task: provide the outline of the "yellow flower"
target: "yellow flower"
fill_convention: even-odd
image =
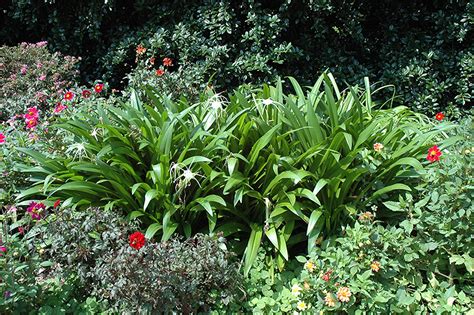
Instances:
[[[306,262],[304,266],[304,268],[310,272],[313,272],[316,266],[315,265],[311,260],[310,260]]]
[[[325,304],[329,307],[334,307],[337,301],[332,293],[327,293],[324,300],[325,300]]]
[[[297,304],[297,308],[299,311],[303,311],[307,309],[308,307],[304,301],[299,301]]]
[[[291,291],[292,295],[296,297],[297,296],[299,295],[302,290],[302,289],[298,284],[294,284],[291,289]]]
[[[337,292],[337,298],[342,302],[349,302],[351,295],[352,295],[349,288],[347,287],[340,287]]]
[[[380,262],[376,261],[373,261],[370,266],[372,271],[377,272],[380,270],[381,266]]]

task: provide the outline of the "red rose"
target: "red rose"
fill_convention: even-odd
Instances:
[[[138,250],[144,246],[145,244],[145,238],[144,234],[138,231],[136,232],[135,232],[129,236],[129,242],[130,246]]]

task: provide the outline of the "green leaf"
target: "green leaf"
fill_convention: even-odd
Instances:
[[[246,275],[247,276],[257,256],[258,250],[259,250],[262,237],[263,233],[262,228],[257,225],[252,225],[252,229],[246,249],[244,255],[244,275]]]
[[[146,231],[145,236],[147,239],[151,239],[156,233],[156,232],[162,228],[162,225],[158,223],[153,223],[148,227]]]

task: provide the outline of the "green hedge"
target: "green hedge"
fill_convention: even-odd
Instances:
[[[127,83],[121,79],[135,67],[135,47],[141,43],[158,54],[172,57],[180,64],[187,64],[204,71],[203,81],[215,73],[214,84],[221,88],[230,88],[246,82],[267,81],[278,75],[290,75],[312,81],[315,73],[327,68],[338,77],[350,78],[351,83],[357,82],[364,76],[369,76],[372,82],[379,81],[383,84],[395,84],[399,102],[429,114],[443,109],[453,116],[460,109],[467,109],[471,103],[474,58],[473,37],[474,6],[472,1],[345,1],[341,0],[265,1],[149,1],[99,0],[76,3],[74,8],[67,1],[35,0],[9,0],[0,34],[2,42],[12,44],[22,41],[49,40],[51,49],[83,57],[82,68],[84,80],[93,80],[102,76],[114,87],[122,87]]]

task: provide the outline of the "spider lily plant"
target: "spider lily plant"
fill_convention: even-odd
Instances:
[[[166,241],[174,232],[189,236],[198,232],[222,232],[242,254],[244,272],[248,273],[263,241],[274,247],[273,260],[281,269],[291,254],[305,246],[310,250],[318,243],[318,239],[334,232],[353,219],[358,210],[396,191],[410,190],[409,182],[415,180],[423,166],[423,155],[434,140],[441,141],[443,131],[453,127],[448,124],[431,125],[426,118],[403,107],[379,109],[372,100],[371,87],[367,79],[363,87],[356,86],[340,91],[331,74],[323,73],[312,87],[303,88],[292,78],[288,78],[293,90],[291,94],[284,94],[282,81],[255,90],[241,89],[235,91],[226,98],[222,95],[204,94],[200,103],[190,104],[184,99],[174,102],[149,87],[144,87],[148,102],[142,103],[136,92],[132,92],[131,101],[116,107],[102,109],[99,103],[96,111],[65,120],[55,127],[69,133],[79,145],[71,146],[71,155],[49,158],[25,148],[20,150],[35,159],[38,165],[24,168],[32,176],[33,186],[21,194],[19,198],[43,195],[49,198],[62,198],[68,206],[83,208],[93,205],[124,211],[131,219],[138,218],[147,226],[146,237],[157,236]]]

